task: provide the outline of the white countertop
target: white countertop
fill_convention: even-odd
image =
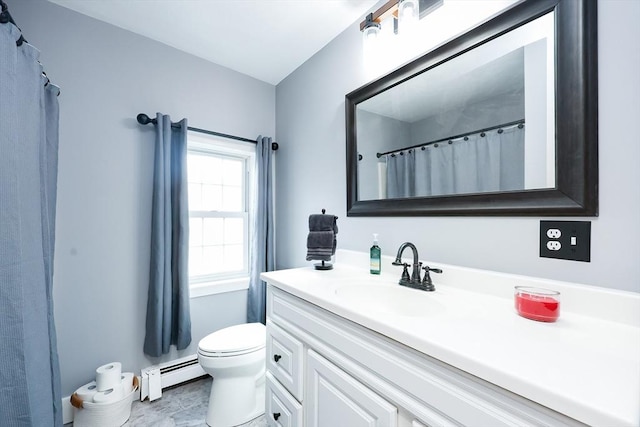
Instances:
[[[368,274],[368,254],[349,251],[338,251],[333,271],[320,271],[310,267],[263,273],[261,278],[276,287],[453,366],[589,425],[607,427],[640,426],[640,294],[434,263],[427,265],[444,269],[443,275],[431,273],[436,289],[434,293],[401,288],[421,294],[416,297],[417,304],[426,301],[424,315],[415,311],[422,306],[413,304],[402,315],[380,308],[380,302],[371,300],[372,295],[346,299],[335,291],[348,284],[367,286],[397,286],[401,267],[391,267],[389,257],[383,257],[383,273],[379,276]],[[514,285],[537,286],[558,290],[562,293],[560,318],[554,323],[537,322],[520,317],[514,310],[513,289]]]

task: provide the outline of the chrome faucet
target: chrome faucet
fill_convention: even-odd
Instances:
[[[421,264],[418,260],[419,258],[417,249],[414,244],[409,242],[405,242],[399,247],[396,258],[392,264],[395,265],[404,266],[404,270],[401,278],[399,282],[400,285],[412,287],[420,287],[420,276]],[[408,265],[402,262],[402,254],[407,247],[411,248],[413,255],[412,275],[409,277],[407,269]]]
[[[430,271],[436,273],[442,273],[441,269],[425,267],[425,275],[423,280],[421,283],[420,274],[421,269],[423,269],[422,264],[419,260],[418,251],[414,244],[406,242],[399,247],[396,258],[392,264],[404,267],[402,275],[399,281],[400,285],[427,291],[434,291],[435,287],[429,274]],[[408,264],[402,262],[402,254],[407,247],[411,248],[413,255],[412,273],[409,277],[408,268]]]

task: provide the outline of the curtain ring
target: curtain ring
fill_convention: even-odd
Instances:
[[[485,137],[486,134],[483,132],[480,134],[480,137]]]
[[[424,146],[422,146],[421,149],[423,151],[427,148]]]
[[[502,134],[504,132],[503,129],[498,129],[497,133],[500,134]]]

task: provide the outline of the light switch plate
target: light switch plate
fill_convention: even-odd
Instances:
[[[587,221],[543,221],[540,221],[540,257],[570,260],[586,262],[590,262],[590,246],[591,222]]]

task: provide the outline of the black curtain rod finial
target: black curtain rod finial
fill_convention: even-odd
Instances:
[[[157,119],[153,119],[149,118],[149,116],[143,113],[141,113],[137,115],[137,120],[139,124],[145,125],[151,123],[155,124],[157,121]]]

